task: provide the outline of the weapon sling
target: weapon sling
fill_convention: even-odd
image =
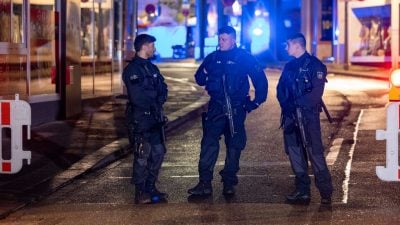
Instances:
[[[160,133],[162,145],[164,146],[165,153],[167,151],[166,144],[165,126],[165,125],[166,124],[162,124],[160,127]],[[164,120],[165,115],[163,110],[162,106],[160,106],[158,111],[159,115],[156,115],[160,117],[160,120]],[[144,65],[144,68],[148,76],[152,76],[151,72],[149,70],[147,67],[147,65]]]

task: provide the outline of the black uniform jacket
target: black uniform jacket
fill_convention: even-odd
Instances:
[[[132,115],[136,122],[141,123],[150,123],[145,127],[149,127],[156,123],[160,115],[157,115],[167,98],[168,91],[166,83],[158,68],[148,60],[136,56],[125,68],[123,72],[123,80],[127,89],[129,106],[133,108],[133,115]]]
[[[327,70],[325,65],[315,57],[306,52],[300,57],[292,60],[286,64],[279,80],[277,87],[277,98],[282,108],[290,108],[299,107],[311,109],[320,109],[320,106],[326,80]],[[292,107],[287,107],[288,105],[292,105]]]
[[[246,51],[235,47],[232,50],[224,51],[217,50],[208,55],[200,66],[195,74],[196,83],[201,86],[205,86],[212,100],[213,99],[221,99],[224,95],[222,81],[222,75],[226,73],[226,81],[227,91],[233,104],[238,103],[243,103],[249,94],[249,76],[255,89],[255,96],[254,101],[258,104],[262,103],[267,99],[268,84],[266,76],[263,70],[254,57]],[[208,71],[206,74],[204,70]]]

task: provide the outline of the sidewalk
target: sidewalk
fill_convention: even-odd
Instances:
[[[377,67],[358,65],[351,65],[328,63],[324,63],[327,67],[329,73],[345,75],[365,77],[372,78],[376,78],[386,80],[388,80],[391,70],[389,69]],[[171,68],[181,67],[192,68],[196,68],[202,63],[191,59],[182,61],[161,62],[159,65],[160,67]],[[275,62],[273,63],[265,63],[267,68],[272,70],[276,69],[278,70],[282,70],[286,62]]]
[[[326,64],[328,71],[328,73],[342,74],[344,75],[357,76],[373,78],[376,78],[384,80],[388,80],[390,75],[391,70],[389,69],[377,67],[366,66],[356,65],[352,65],[332,64]]]
[[[83,101],[83,111],[80,116],[69,120],[51,122],[32,128],[32,139],[24,142],[24,149],[32,151],[32,165],[25,165],[19,173],[12,175],[0,174],[0,219],[28,204],[39,200],[50,194],[71,182],[76,178],[88,172],[105,166],[129,153],[124,114],[126,99],[119,97],[110,97],[106,98],[90,99]],[[169,119],[166,132],[171,130],[200,113],[204,108],[208,99],[203,89],[194,84],[166,78],[169,88],[169,97],[165,107],[165,111]],[[383,79],[387,79],[390,70],[358,66],[351,66],[347,69],[341,65],[327,64],[329,72],[354,76],[365,76]],[[161,68],[175,68],[184,67],[197,68],[199,63],[192,60],[186,60],[177,62],[162,62],[157,65]],[[267,69],[281,69],[283,64],[277,64]]]
[[[71,182],[76,178],[88,172],[105,166],[129,153],[124,111],[127,97],[120,96],[83,100],[83,113],[76,118],[63,121],[55,121],[31,128],[31,139],[24,142],[24,150],[30,150],[32,154],[31,165],[24,165],[23,169],[17,174],[0,174],[0,219],[28,204],[39,200]],[[167,133],[181,124],[202,112],[208,99],[203,89],[189,82],[177,81],[166,78],[169,89],[169,97],[165,107],[165,112],[169,120],[166,130]]]

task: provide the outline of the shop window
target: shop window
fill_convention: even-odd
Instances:
[[[22,99],[26,99],[28,94],[27,87],[27,51],[25,43],[24,29],[26,24],[26,10],[25,12],[26,1],[16,0],[0,0],[0,99],[14,99],[16,93],[18,93]]]
[[[13,8],[12,25],[12,33],[11,35],[12,39],[12,43],[23,43],[25,42],[24,33],[24,13],[23,4],[24,3],[15,1],[13,4]]]
[[[24,25],[25,18],[23,1],[0,0],[0,23],[1,27],[0,32],[0,42],[20,44],[25,42],[24,33]]]
[[[10,42],[11,34],[11,26],[10,28],[11,22],[11,1],[9,0],[0,0],[0,22],[1,26],[0,33],[0,42]]]
[[[27,66],[26,60],[26,56],[20,55],[13,55],[0,55],[0,96],[5,99],[14,99],[14,93],[18,93],[22,99],[27,97],[26,88],[26,64]]]
[[[81,4],[81,28],[82,48],[81,55],[85,56],[101,58],[111,58],[111,33],[112,29],[111,16],[111,1],[106,1],[103,3],[97,3],[89,2]]]
[[[113,1],[109,0],[100,1],[88,1],[81,4],[81,43],[82,47],[81,54],[82,75],[81,80],[83,98],[94,95],[108,95],[111,93],[112,71],[112,64],[113,44],[112,33],[114,29],[114,26],[112,14],[113,13],[112,9]]]
[[[54,6],[54,2],[41,2],[41,4],[30,4],[30,39],[31,69],[31,80],[30,84],[31,90],[31,95],[54,94],[56,89],[55,86],[55,82],[52,82],[51,77],[52,68],[55,66],[55,25]]]

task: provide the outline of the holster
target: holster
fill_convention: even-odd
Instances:
[[[144,149],[144,145],[143,147],[144,142],[143,137],[141,135],[137,134],[135,135],[134,135],[133,152],[136,157],[142,158],[143,157]]]

